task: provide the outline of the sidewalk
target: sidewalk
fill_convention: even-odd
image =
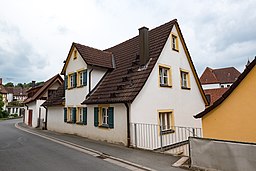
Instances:
[[[73,143],[93,150],[98,151],[107,155],[114,157],[143,166],[156,170],[163,171],[184,171],[184,169],[172,167],[172,166],[176,161],[180,159],[180,157],[177,157],[169,155],[143,150],[125,147],[120,145],[112,144],[101,141],[97,141],[82,137],[76,136],[77,135],[64,134],[46,130],[42,130],[33,128],[27,126],[23,123],[22,123],[17,124],[21,127],[40,134],[43,135],[47,135],[45,136],[56,138]]]

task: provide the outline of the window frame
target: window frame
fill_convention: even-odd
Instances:
[[[73,60],[77,59],[77,50],[75,48],[73,56]]]
[[[159,129],[159,133],[163,135],[166,134],[174,133],[175,131],[174,121],[174,117],[173,110],[158,110],[158,117]],[[165,125],[163,125],[163,117],[165,121],[164,120]]]
[[[179,52],[179,44],[178,37],[175,33],[171,33],[171,46],[172,50],[177,51],[175,52]]]
[[[191,89],[190,80],[190,75],[188,70],[180,69],[180,78],[181,88],[186,90],[190,90]],[[184,80],[186,80],[186,85],[184,85]],[[182,76],[186,75],[185,76],[185,77]]]
[[[167,87],[171,88],[172,86],[172,77],[171,66],[160,64],[159,63],[158,72],[158,78],[159,86],[162,87]],[[164,81],[166,77],[167,79],[167,83],[161,84],[163,83],[161,83],[163,79]],[[164,76],[163,74],[164,70],[166,71],[167,75],[168,76]]]
[[[72,107],[67,107],[67,123],[72,123]]]

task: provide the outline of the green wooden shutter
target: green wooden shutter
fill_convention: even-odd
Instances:
[[[66,74],[64,77],[64,89],[66,90],[68,87],[68,76]]]
[[[86,125],[87,125],[87,107],[83,107],[83,124]]]
[[[75,123],[76,123],[76,108],[74,106],[72,109],[72,122]]]
[[[114,107],[109,107],[108,110],[108,122],[109,128],[114,128]]]
[[[67,108],[64,108],[64,122],[67,122]]]
[[[77,73],[76,72],[73,74],[74,78],[73,87],[77,87]]]
[[[87,70],[83,71],[83,85],[86,86],[87,84]]]
[[[94,126],[97,127],[98,127],[99,123],[98,116],[99,111],[98,107],[94,107]]]

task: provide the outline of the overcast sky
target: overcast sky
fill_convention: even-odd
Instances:
[[[177,19],[196,68],[199,76],[207,66],[214,68],[234,66],[242,72],[248,59],[252,60],[256,54],[256,0],[250,0],[181,0],[91,0],[0,0],[0,75],[3,79],[4,83],[11,81],[16,83],[21,82],[29,82],[32,80],[43,81],[60,72],[63,66],[63,62],[66,58],[73,41],[102,50],[122,42],[137,35],[140,27],[145,26],[151,29],[156,27],[173,19]]]

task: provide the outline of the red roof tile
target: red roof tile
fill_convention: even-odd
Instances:
[[[202,85],[207,84],[213,84],[218,83],[222,84],[227,83],[231,83],[235,82],[241,73],[236,69],[233,67],[224,68],[216,69],[212,69],[208,67],[207,67],[200,78],[200,81]]]
[[[221,97],[228,89],[229,88],[218,88],[214,89],[210,89],[204,90],[204,92],[206,96],[209,95],[210,97],[210,105],[211,105]]]

